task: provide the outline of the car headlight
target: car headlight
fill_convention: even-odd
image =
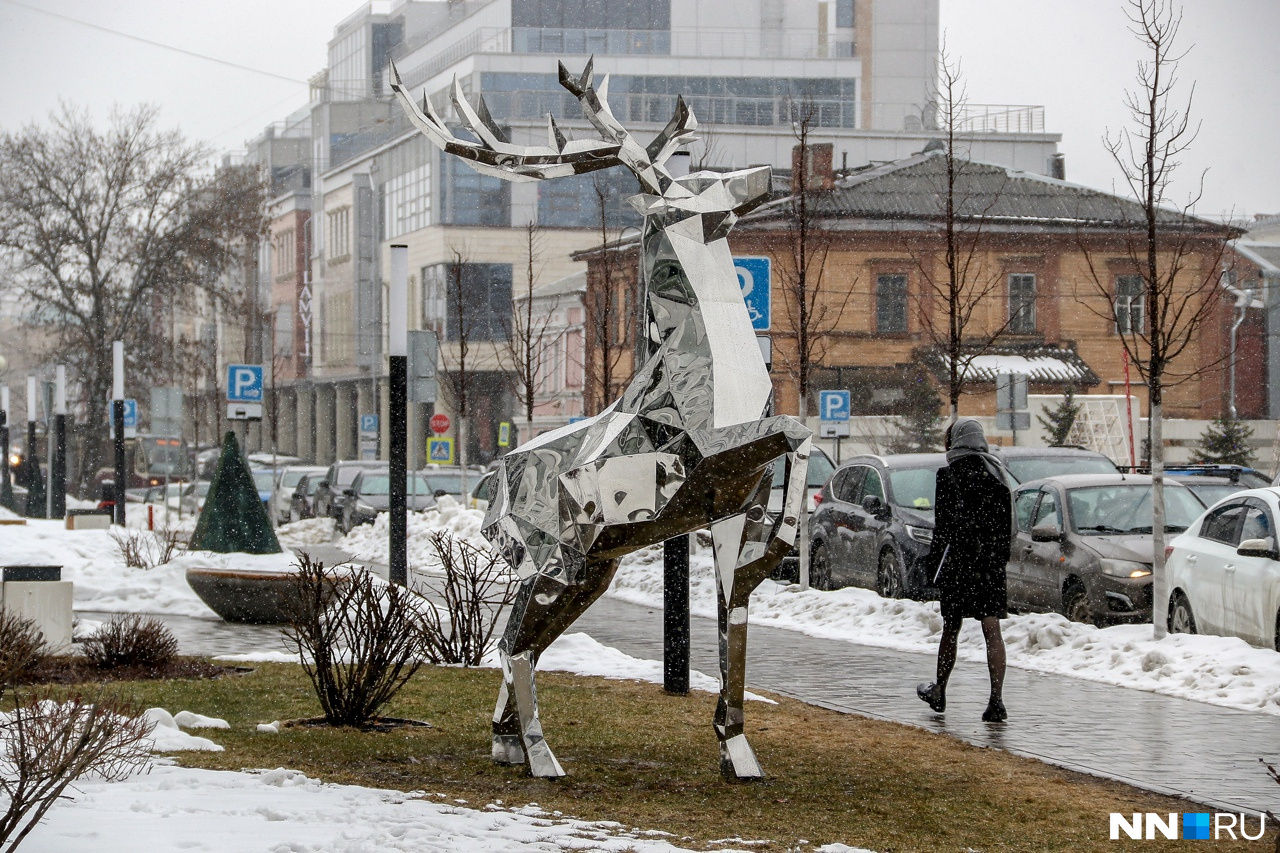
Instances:
[[[934,530],[930,528],[921,527],[910,525],[905,525],[906,530],[909,537],[919,542],[927,544],[932,543]]]
[[[1102,573],[1112,577],[1139,578],[1151,575],[1151,567],[1147,564],[1133,561],[1106,559],[1101,559],[1100,564]]]
[[[372,506],[362,501],[357,501],[355,506],[358,511],[365,513],[376,513],[376,509]]]

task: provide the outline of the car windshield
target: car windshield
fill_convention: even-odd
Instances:
[[[367,475],[362,479],[359,491],[362,495],[384,496],[389,494],[390,476],[383,474],[371,476]],[[406,494],[430,494],[429,484],[422,476],[406,477]]]
[[[1095,535],[1127,533],[1134,534],[1152,533],[1152,486],[1145,484],[1117,484],[1105,486],[1085,487],[1068,490],[1068,497],[1073,527],[1076,532]],[[1189,490],[1177,487],[1165,488],[1166,518],[1166,531],[1179,532],[1186,529],[1203,512],[1204,506]]]
[[[831,477],[835,470],[835,466],[823,451],[815,449],[810,458],[808,464],[806,485],[810,488],[821,488]],[[772,488],[780,490],[783,486],[783,479],[785,475],[785,465],[779,461],[774,465]]]
[[[309,496],[314,496],[318,489],[319,485],[323,478],[321,475],[316,475],[308,478],[306,486],[306,494]]]
[[[1222,499],[1246,488],[1243,484],[1217,483],[1186,483],[1186,487],[1196,494],[1207,506],[1211,505]]]
[[[426,479],[429,484],[428,491],[432,493],[442,491],[448,495],[457,496],[462,495],[462,482],[460,474],[431,473],[426,475]]]
[[[1108,458],[1097,456],[1055,455],[1040,457],[1004,457],[1003,461],[1010,472],[1021,484],[1043,478],[1072,474],[1117,474],[1117,468]]]
[[[935,467],[921,468],[890,469],[888,473],[892,494],[892,501],[895,505],[912,510],[932,512],[935,496],[936,477],[937,471]]]
[[[256,489],[260,491],[271,491],[274,486],[274,472],[269,470],[258,470],[253,472],[253,476]]]
[[[291,489],[296,486],[303,476],[309,472],[301,471],[285,471],[282,476],[281,486],[285,488]]]

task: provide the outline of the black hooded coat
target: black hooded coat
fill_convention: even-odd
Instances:
[[[1012,535],[1010,489],[990,472],[982,457],[975,454],[956,459],[937,472],[935,503],[935,531],[927,564],[937,574],[943,617],[983,618],[1007,616],[1006,564],[1009,558]]]

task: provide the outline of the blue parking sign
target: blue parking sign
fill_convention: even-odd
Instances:
[[[124,425],[126,429],[135,429],[138,425],[138,413],[137,400],[132,398],[128,398],[124,400]]]
[[[771,259],[767,257],[734,257],[733,263],[754,330],[762,331],[771,329]]]
[[[263,367],[259,365],[254,365],[228,364],[226,400],[233,403],[261,403],[263,399]]]
[[[850,420],[851,405],[850,392],[846,390],[821,390],[819,394],[819,412],[821,421],[846,421]]]
[[[375,434],[379,432],[379,416],[376,414],[362,414],[360,417],[360,433]]]

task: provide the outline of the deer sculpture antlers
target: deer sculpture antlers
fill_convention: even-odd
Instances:
[[[390,85],[412,121],[439,149],[467,160],[477,171],[512,181],[532,181],[579,174],[622,165],[635,174],[646,193],[661,195],[673,180],[664,167],[665,160],[680,147],[695,141],[696,119],[680,95],[671,121],[647,146],[641,146],[613,115],[607,101],[609,75],[605,77],[598,90],[593,86],[593,58],[577,79],[560,62],[559,83],[579,100],[588,119],[603,139],[569,140],[548,113],[548,146],[524,146],[512,144],[495,123],[482,95],[473,109],[455,76],[451,98],[461,122],[480,140],[476,143],[456,137],[437,114],[425,92],[420,105],[411,98],[394,64],[390,63]]]

